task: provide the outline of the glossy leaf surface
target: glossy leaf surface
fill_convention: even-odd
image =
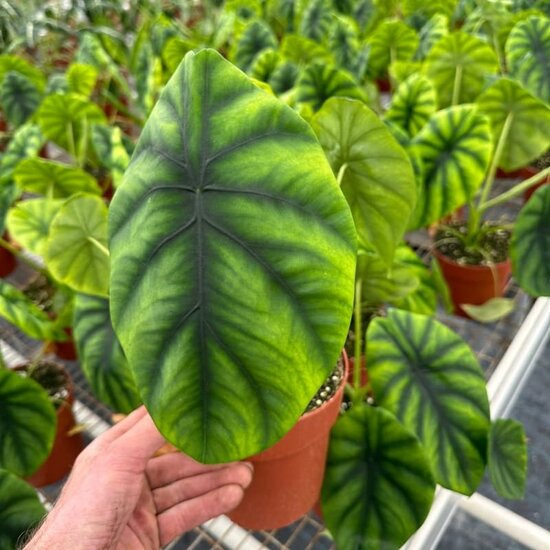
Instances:
[[[488,116],[491,122],[494,143],[496,143],[503,130],[506,123],[509,128],[498,166],[507,171],[512,171],[527,165],[545,152],[550,146],[550,107],[530,94],[516,82],[510,79],[503,78],[493,84],[479,96],[476,102],[479,107],[480,112]]]
[[[392,309],[386,318],[376,318],[371,322],[367,331],[367,364],[376,402],[396,415],[399,420],[416,434],[426,449],[437,482],[447,488],[468,495],[475,491],[483,476],[486,459],[489,425],[489,406],[483,373],[473,352],[459,336],[433,318]]]
[[[415,30],[402,21],[398,20],[388,20],[381,23],[374,32],[368,42],[370,46],[370,50],[368,71],[375,77],[382,77],[386,72],[391,62],[398,61],[404,61],[412,59],[418,46],[418,36]]]
[[[4,550],[16,550],[20,547],[21,537],[38,524],[46,512],[38,497],[36,490],[18,477],[5,470],[0,469],[0,547]]]
[[[63,201],[54,199],[45,199],[37,198],[19,202],[10,211],[7,218],[7,227],[12,237],[27,250],[40,256],[45,255],[45,248],[51,222],[61,205]]]
[[[39,151],[45,141],[38,127],[32,124],[26,124],[17,130],[10,141],[4,153],[0,159],[0,184],[6,183],[12,181],[13,173],[15,169],[21,161],[29,157],[35,156]]]
[[[481,39],[461,31],[457,31],[444,37],[434,45],[426,59],[426,72],[437,88],[439,107],[451,106],[456,80],[457,84],[456,103],[465,103],[473,101],[483,88],[486,77],[495,74],[497,69],[497,62],[495,54],[491,47]]]
[[[38,340],[51,341],[58,339],[63,339],[63,333],[58,329],[53,321],[26,296],[21,291],[10,284],[0,280],[0,316],[29,336]]]
[[[400,84],[392,98],[391,104],[385,116],[387,120],[394,122],[404,130],[412,137],[417,134],[428,121],[433,113],[436,111],[436,95],[435,90],[430,80],[416,73]]]
[[[533,296],[550,296],[550,185],[544,185],[533,194],[528,202],[522,209],[518,215],[512,236],[511,249],[511,257],[514,277],[522,288]]]
[[[275,442],[293,425],[335,363],[347,331],[352,307],[355,261],[355,234],[351,215],[318,142],[307,124],[291,109],[258,88],[245,75],[212,50],[188,54],[164,90],[145,127],[124,179],[110,206],[111,282],[111,309],[113,325],[129,361],[146,406],[167,439],[200,461],[219,462],[249,456]]]
[[[54,161],[37,158],[30,158],[22,161],[15,170],[14,178],[19,188],[25,191],[46,196],[50,198],[65,198],[79,192],[84,192],[92,194],[100,194],[101,190],[93,177],[82,169]]]
[[[415,202],[416,186],[411,166],[406,153],[376,114],[361,102],[333,97],[317,114],[312,123],[314,129],[336,175],[346,165],[341,184],[342,190],[350,206],[360,240],[376,250],[387,265],[391,265],[394,249],[401,240],[407,225],[408,219]]]
[[[319,110],[328,99],[336,96],[365,101],[367,100],[366,94],[350,74],[335,67],[321,62],[315,62],[308,66],[302,73],[297,83],[297,101],[310,103],[314,110]]]
[[[522,424],[512,419],[498,419],[492,423],[490,432],[488,452],[488,464],[491,483],[500,496],[510,499],[521,499],[524,495],[527,469],[527,446],[525,433]]]
[[[0,467],[20,476],[28,476],[35,472],[46,459],[52,449],[56,428],[56,413],[46,391],[36,382],[8,369],[1,369],[0,374],[0,405],[2,412],[0,416],[0,439],[3,443],[0,447]]]
[[[414,217],[413,227],[422,227],[435,222],[464,204],[473,197],[483,182],[492,151],[492,142],[489,120],[478,112],[474,105],[460,105],[439,111],[431,117],[430,121],[415,137],[413,142],[423,164],[422,188],[420,192]]]
[[[66,201],[59,210],[51,223],[47,246],[46,263],[52,275],[59,281],[76,291],[94,295],[104,296],[108,295],[109,273],[109,253],[107,249],[107,207],[101,198],[91,195],[77,194]]]
[[[77,294],[75,302],[73,332],[82,369],[95,395],[115,411],[128,414],[142,403],[126,358],[112,327],[109,310],[109,303],[107,299],[81,294]]]
[[[375,408],[364,403],[359,403],[339,418],[332,430],[322,495],[322,508],[325,521],[339,548],[398,549],[420,527],[428,513],[434,496],[435,486],[426,454],[418,440],[411,432],[402,426],[392,414],[380,407]]]
[[[511,32],[506,43],[506,56],[509,66],[510,74],[517,79],[532,93],[548,104],[550,100],[550,18],[533,16],[518,23]]]
[[[37,112],[37,120],[43,134],[49,139],[76,157],[80,157],[84,154],[87,143],[88,133],[92,124],[105,122],[105,117],[102,111],[96,105],[76,94],[54,94],[47,97],[42,103]]]
[[[41,94],[29,79],[22,75],[16,72],[9,72],[5,77],[0,88],[0,107],[2,107],[4,114],[10,124],[16,128],[21,126],[36,110],[42,98]]]

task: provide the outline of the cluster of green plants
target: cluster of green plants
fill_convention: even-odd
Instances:
[[[398,548],[419,528],[431,507],[436,483],[469,496],[476,490],[488,465],[492,484],[506,498],[522,496],[526,462],[525,438],[521,426],[510,420],[491,421],[483,372],[468,345],[434,318],[439,298],[446,290],[436,263],[427,267],[405,240],[407,231],[425,228],[466,205],[468,218],[445,229],[470,257],[490,266],[495,260],[483,245],[489,232],[510,231],[514,277],[532,296],[550,295],[550,185],[540,188],[512,224],[487,223],[487,212],[549,176],[548,168],[494,196],[496,169],[511,171],[530,164],[550,148],[550,7],[547,2],[471,0],[428,3],[411,0],[199,0],[195,2],[89,1],[64,5],[0,0],[5,14],[0,20],[0,229],[0,244],[32,267],[47,283],[54,297],[46,310],[8,281],[0,281],[0,315],[31,337],[46,342],[63,341],[72,328],[82,369],[99,399],[118,412],[129,412],[143,401],[166,438],[199,461],[222,462],[244,458],[270,446],[292,427],[333,367],[347,337],[356,365],[346,396],[351,405],[333,427],[322,497],[323,516],[339,548]],[[17,396],[13,373],[1,369],[0,389]],[[15,503],[14,491],[0,488],[0,497]],[[22,526],[11,524],[7,539],[14,541]],[[17,472],[1,457],[0,467],[27,476],[32,468]],[[369,381],[361,379],[361,357],[365,357]]]

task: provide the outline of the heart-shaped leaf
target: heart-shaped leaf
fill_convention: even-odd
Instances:
[[[45,140],[37,126],[32,124],[26,124],[17,130],[10,141],[4,153],[0,159],[0,184],[11,182],[14,170],[22,160],[36,155],[42,146]]]
[[[0,447],[0,467],[20,476],[28,476],[35,472],[46,459],[51,451],[53,445],[57,422],[55,409],[46,391],[36,382],[8,369],[1,369],[0,374],[0,407],[2,411],[0,418],[0,439],[3,443]]]
[[[479,38],[461,31],[459,31],[446,35],[434,45],[426,59],[425,65],[426,73],[436,86],[439,106],[444,107],[473,101],[482,90],[487,76],[496,74],[497,68],[497,60],[493,49],[485,42]]]
[[[395,248],[402,239],[415,198],[416,184],[408,156],[376,114],[361,102],[338,98],[329,99],[311,122],[335,174],[342,172],[341,187],[350,205],[360,240],[376,250],[387,266],[391,265]]]
[[[101,190],[93,177],[82,169],[54,161],[37,158],[28,158],[19,163],[14,173],[14,178],[19,188],[28,192],[44,195],[50,198],[62,198],[69,197],[78,192],[85,192],[91,194],[100,194]]]
[[[11,125],[16,128],[21,126],[36,110],[42,98],[41,94],[38,90],[28,78],[16,72],[8,72],[5,77],[0,88],[0,106],[3,110],[6,118]]]
[[[550,296],[550,185],[544,185],[533,194],[528,202],[522,209],[518,215],[512,236],[511,247],[511,257],[514,277],[522,288],[533,296]]]
[[[504,144],[498,166],[507,171],[512,171],[527,165],[545,152],[550,146],[550,107],[529,93],[514,80],[503,78],[494,83],[478,97],[476,102],[479,107],[480,112],[488,116],[490,120],[494,143],[497,143],[503,131],[507,134],[503,136]]]
[[[269,79],[268,83],[276,94],[282,94],[292,89],[296,83],[299,76],[299,67],[289,60],[279,65],[273,72]]]
[[[251,66],[249,73],[251,77],[267,83],[276,68],[281,64],[282,60],[280,54],[275,49],[271,48],[269,49],[265,49],[256,56]]]
[[[77,294],[75,302],[73,332],[82,369],[95,395],[115,411],[128,414],[142,403],[126,358],[112,327],[109,310],[109,300],[102,298],[81,294]]]
[[[413,141],[416,150],[419,154],[423,165],[422,189],[419,195],[413,219],[412,228],[422,227],[438,221],[472,199],[482,183],[490,160],[492,149],[491,131],[488,119],[479,113],[474,105],[461,105],[441,110],[432,116],[428,124],[416,135]]]
[[[376,29],[368,41],[370,48],[368,71],[373,77],[381,77],[386,73],[391,62],[398,61],[406,61],[412,59],[417,49],[419,41],[416,31],[400,20],[388,20],[381,23]]]
[[[412,312],[427,315],[434,315],[437,308],[437,296],[438,294],[435,281],[430,271],[414,251],[409,246],[401,245],[396,250],[394,262],[403,269],[409,271],[409,276],[417,279],[419,283],[417,288],[412,292],[402,297],[397,298],[393,298],[390,302],[398,308]]]
[[[447,488],[468,495],[475,491],[483,476],[486,459],[488,434],[490,425],[489,406],[483,373],[473,352],[457,334],[431,317],[390,309],[387,318],[376,318],[371,322],[367,331],[367,364],[376,402],[396,415],[399,420],[416,434],[426,449],[437,482]]]
[[[498,298],[492,298],[483,304],[482,305],[466,304],[460,304],[460,307],[467,313],[469,317],[479,322],[486,323],[493,323],[510,314],[515,308],[515,303],[514,299],[497,297]]]
[[[45,248],[51,222],[62,204],[63,200],[37,198],[20,202],[11,209],[7,218],[7,227],[12,237],[26,249],[35,254],[42,256],[45,254]]]
[[[15,55],[5,54],[0,56],[0,86],[2,85],[6,75],[10,72],[15,72],[29,79],[36,87],[41,92],[45,89],[46,79],[42,71],[24,59]]]
[[[46,263],[51,273],[57,280],[78,292],[106,297],[108,293],[109,263],[109,252],[107,248],[107,207],[101,198],[91,195],[77,194],[66,201],[59,210],[51,223],[47,246]]]
[[[550,100],[550,18],[533,16],[516,24],[511,32],[506,43],[506,58],[508,62],[510,74],[517,79],[533,94],[548,104]]]
[[[389,109],[386,113],[385,118],[395,123],[403,129],[411,137],[418,133],[436,111],[436,95],[434,87],[430,80],[417,73],[412,75],[399,85],[396,92],[393,96]]]
[[[300,34],[309,39],[320,43],[324,41],[329,33],[330,28],[333,22],[333,9],[331,3],[326,0],[311,0],[305,8],[300,25]]]
[[[442,14],[434,14],[422,27],[419,32],[419,44],[416,52],[415,59],[425,59],[433,46],[442,38],[448,34],[449,30],[449,18]]]
[[[264,22],[260,20],[256,20],[250,22],[243,31],[237,44],[234,58],[235,64],[244,70],[248,70],[256,57],[261,51],[270,48],[275,48],[277,45],[277,40],[270,27]]]
[[[22,292],[13,286],[0,279],[0,315],[27,335],[38,340],[51,341],[63,339],[63,333],[49,317],[40,309]]]
[[[37,121],[43,133],[47,138],[66,150],[76,158],[82,159],[85,155],[90,128],[93,123],[104,123],[106,119],[102,111],[94,104],[77,94],[71,93],[67,94],[52,94],[43,101],[37,112]]]
[[[322,493],[322,508],[325,521],[339,548],[398,549],[420,527],[430,510],[435,490],[435,485],[426,453],[416,437],[399,423],[393,415],[379,407],[375,408],[360,402],[339,419],[332,430]]]
[[[364,91],[350,74],[335,67],[321,62],[314,62],[303,71],[297,83],[297,101],[310,103],[314,110],[319,110],[328,99],[336,96],[366,101],[367,97]]]
[[[21,537],[38,525],[46,512],[38,497],[36,490],[18,477],[5,470],[0,469],[0,547],[4,550],[16,550],[20,547]]]
[[[521,499],[524,495],[527,469],[527,448],[525,432],[521,423],[511,419],[500,419],[492,422],[490,433],[488,451],[488,459],[489,473],[492,485],[500,496],[510,499]]]
[[[97,69],[91,65],[80,63],[74,63],[69,66],[66,75],[67,83],[69,91],[87,98],[91,95],[95,87],[98,75]]]
[[[333,63],[332,56],[326,47],[304,36],[290,35],[286,35],[283,39],[280,46],[280,52],[282,57],[295,63],[301,67],[315,61],[323,61],[327,63]]]
[[[258,88],[244,74],[211,49],[188,54],[166,86],[143,131],[123,182],[111,202],[109,223],[112,260],[111,283],[111,310],[113,325],[127,357],[146,406],[165,438],[202,462],[222,462],[242,458],[270,446],[291,428],[336,362],[348,328],[352,308],[355,264],[355,232],[347,204],[336,184],[326,158],[309,126],[290,108]]]

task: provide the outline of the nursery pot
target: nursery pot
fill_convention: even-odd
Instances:
[[[76,424],[72,410],[72,406],[74,401],[74,393],[71,381],[67,373],[67,382],[68,397],[60,405],[57,410],[57,426],[55,438],[51,453],[39,469],[31,476],[27,478],[28,482],[35,487],[39,488],[59,481],[69,473],[77,457],[84,447],[84,442],[81,433],[70,434]],[[17,366],[14,370],[26,370],[26,366]]]
[[[293,522],[308,512],[317,501],[323,481],[330,431],[338,416],[349,369],[347,355],[343,351],[344,373],[341,385],[331,399],[317,409],[303,415],[292,429],[277,443],[265,451],[248,459],[254,466],[254,476],[251,484],[246,490],[242,502],[229,516],[234,522],[248,529],[257,530],[280,528]]]
[[[11,252],[0,246],[0,277],[6,277],[14,271],[16,267],[17,263],[16,257]],[[6,235],[3,239],[7,240]]]
[[[454,307],[454,313],[464,317],[468,317],[467,313],[461,308],[461,304],[481,305],[492,298],[499,297],[503,295],[511,274],[511,262],[509,258],[502,262],[496,263],[491,267],[479,265],[466,265],[455,262],[436,250],[435,254],[449,289]]]
[[[58,358],[66,360],[77,360],[77,354],[73,336],[72,328],[68,327],[63,329],[67,336],[67,340],[63,341],[58,341],[54,342],[55,353]]]

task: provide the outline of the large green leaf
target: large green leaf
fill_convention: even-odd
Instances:
[[[143,131],[122,184],[110,205],[111,262],[111,309],[113,325],[127,357],[146,406],[167,439],[202,462],[221,462],[249,456],[272,444],[291,428],[335,363],[348,329],[353,297],[355,262],[355,233],[349,210],[311,128],[291,109],[258,88],[246,76],[211,49],[187,56],[166,86]]]
[[[283,39],[280,46],[280,52],[283,57],[301,66],[316,61],[333,62],[332,56],[326,47],[304,36],[290,35],[286,35]]]
[[[439,106],[444,107],[454,104],[470,102],[474,100],[483,88],[486,78],[496,73],[497,67],[496,55],[490,46],[480,38],[458,31],[445,36],[434,45],[426,59],[425,66],[427,75],[431,78],[435,85],[437,90]]]
[[[547,103],[550,103],[550,18],[532,16],[524,21],[520,21],[512,30],[506,43],[506,57],[508,62],[510,74],[521,82],[532,93]]]
[[[83,371],[95,395],[115,411],[123,413],[129,413],[140,405],[141,401],[129,366],[123,351],[113,330],[109,310],[109,300],[102,298],[81,294],[77,294],[75,302],[73,331]]]
[[[37,526],[47,511],[41,503],[35,489],[13,474],[4,470],[0,469],[0,547],[4,550],[17,550],[20,546],[22,536]]]
[[[492,422],[490,433],[488,451],[488,459],[489,473],[492,485],[500,496],[510,499],[521,499],[524,495],[527,467],[527,446],[525,433],[522,424],[512,419],[500,419]]]
[[[534,296],[550,296],[550,185],[545,185],[533,194],[528,202],[522,209],[518,215],[512,237],[511,248],[511,255],[514,277],[522,288]]]
[[[277,41],[275,36],[269,26],[263,21],[257,20],[249,23],[241,35],[236,47],[234,59],[235,63],[243,70],[248,70],[257,55],[263,50],[269,48],[273,48],[277,46]]]
[[[0,316],[4,318],[32,338],[40,340],[52,341],[64,338],[63,334],[49,317],[18,289],[2,280],[0,280]]]
[[[360,240],[376,250],[387,265],[391,265],[394,250],[402,238],[415,202],[416,185],[411,165],[406,153],[376,114],[362,103],[347,99],[335,98],[328,101],[311,123],[335,173],[345,170],[341,182],[342,190],[350,205]]]
[[[0,185],[7,183],[12,181],[13,173],[15,169],[22,160],[34,156],[38,153],[44,142],[44,138],[36,125],[30,124],[26,124],[17,130],[10,141],[5,152],[0,160]]]
[[[57,423],[55,409],[46,391],[36,382],[8,369],[1,369],[0,374],[0,408],[3,412],[0,416],[0,467],[20,476],[28,476],[35,472],[46,459],[51,451],[53,445]]]
[[[394,261],[390,269],[377,253],[360,249],[358,254],[357,273],[357,278],[362,280],[361,305],[363,309],[373,309],[403,297],[415,291],[419,286],[420,282],[418,278],[408,267]]]
[[[327,99],[338,96],[366,101],[367,97],[364,91],[350,74],[331,65],[321,62],[314,62],[305,69],[300,76],[297,83],[297,101],[310,103],[315,111],[320,109]]]
[[[360,403],[340,418],[332,429],[322,494],[322,508],[325,521],[339,548],[389,549],[398,549],[420,527],[430,510],[435,490],[435,485],[426,453],[416,437],[399,423],[395,417],[385,410]]]
[[[6,118],[13,127],[20,127],[36,110],[42,98],[40,93],[30,80],[24,76],[16,72],[9,72],[6,75],[0,88],[0,106],[3,110]]]
[[[434,14],[422,27],[419,32],[419,43],[415,58],[416,59],[424,59],[428,54],[433,46],[442,38],[448,34],[449,30],[449,21],[448,17],[442,14]]]
[[[404,245],[397,247],[394,262],[403,269],[407,268],[410,277],[416,277],[419,283],[417,288],[412,292],[400,298],[392,299],[391,303],[400,309],[422,314],[427,315],[434,315],[437,308],[437,298],[438,294],[435,281],[431,272],[415,252],[409,246]]]
[[[54,161],[37,158],[28,158],[19,163],[14,173],[14,178],[18,186],[24,191],[44,195],[50,198],[60,198],[69,197],[78,192],[84,192],[92,194],[100,194],[101,190],[93,177],[82,169]]]
[[[76,158],[84,158],[91,124],[106,122],[105,116],[99,107],[77,94],[72,93],[66,94],[55,93],[49,96],[43,101],[37,112],[37,121],[43,133],[47,138],[66,150]]]
[[[392,98],[391,105],[386,113],[385,118],[395,123],[403,129],[411,137],[417,134],[435,112],[436,110],[436,95],[434,87],[430,80],[416,72],[400,84]]]
[[[46,256],[46,263],[52,275],[59,281],[76,291],[92,295],[107,296],[108,292],[109,262],[109,253],[107,247],[107,207],[101,198],[91,195],[77,194],[66,201],[55,216],[51,224],[48,238]]]
[[[51,222],[61,205],[63,201],[56,199],[50,199],[34,198],[36,199],[27,200],[20,202],[13,207],[10,211],[7,218],[7,228],[13,238],[26,249],[35,254],[43,256],[45,252],[45,248]]]
[[[42,71],[27,61],[27,60],[17,56],[9,54],[0,55],[0,87],[3,83],[6,76],[9,72],[15,72],[27,78],[42,92],[45,89],[46,79]]]
[[[311,0],[307,5],[304,11],[300,25],[300,34],[309,39],[319,42],[323,42],[329,33],[330,28],[333,22],[333,10],[329,0]]]
[[[492,142],[489,120],[478,112],[474,105],[460,105],[441,110],[431,117],[430,121],[415,137],[413,141],[416,150],[420,155],[424,169],[422,185],[414,215],[413,227],[422,227],[438,221],[472,199],[483,182],[492,152]]]
[[[94,66],[81,63],[74,63],[69,66],[66,75],[67,83],[68,87],[68,91],[82,96],[86,98],[90,97],[95,87],[98,75],[98,71]]]
[[[260,80],[264,82],[268,82],[275,69],[281,64],[282,60],[280,55],[274,48],[269,48],[261,51],[255,58],[250,68],[249,73],[251,77]]]
[[[406,61],[412,59],[418,47],[418,36],[414,29],[410,27],[401,20],[387,20],[380,24],[370,38],[368,42],[370,46],[370,50],[368,72],[374,77],[381,77],[386,73],[390,64],[395,61]]]
[[[371,322],[367,331],[367,364],[376,402],[391,411],[407,427],[415,433],[426,448],[437,483],[468,496],[475,491],[483,476],[486,459],[489,426],[489,406],[483,373],[473,352],[457,334],[431,317],[391,309],[386,318],[376,318]]]
[[[550,107],[526,91],[521,85],[511,79],[503,78],[494,83],[478,97],[477,102],[480,111],[490,118],[494,144],[497,143],[505,127],[507,133],[504,137],[504,145],[498,166],[507,171],[512,171],[525,166],[545,152],[550,146]]]
[[[279,65],[273,72],[269,79],[268,83],[276,94],[282,94],[293,88],[299,76],[299,67],[289,60]]]

